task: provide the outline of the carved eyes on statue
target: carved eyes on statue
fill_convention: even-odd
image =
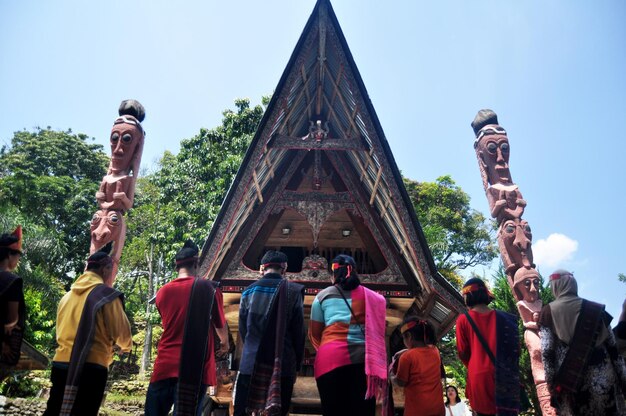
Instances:
[[[525,279],[524,281],[524,285],[527,289],[531,289],[531,287],[539,288],[539,279],[535,278],[533,279]]]
[[[493,154],[497,154],[496,153],[498,146],[495,142],[489,142],[486,147],[489,153]],[[500,144],[500,149],[503,155],[504,154],[508,154],[510,149],[508,143],[505,142]]]
[[[118,213],[114,211],[109,211],[106,218],[108,223],[112,225],[118,225],[120,218]],[[95,226],[96,226],[101,222],[102,218],[99,213],[95,213],[92,218],[91,224]]]
[[[526,221],[522,221],[519,225],[515,224],[515,222],[511,221],[507,221],[505,224],[503,229],[504,233],[509,234],[511,235],[515,233],[516,226],[519,226],[522,231],[528,236],[530,236],[532,232],[530,226]]]
[[[128,133],[127,133],[122,136],[122,140],[124,143],[128,143],[132,141],[132,135]],[[115,132],[116,133],[113,133],[110,140],[111,140],[111,143],[116,144],[119,140],[120,136],[119,133]]]

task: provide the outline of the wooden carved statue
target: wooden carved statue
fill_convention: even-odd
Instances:
[[[540,284],[540,277],[538,272],[533,268],[520,267],[514,274],[513,293],[518,300],[517,305],[519,313],[525,327],[524,336],[525,343],[529,352],[531,368],[539,399],[543,414],[554,414],[554,410],[550,405],[550,396],[546,382],[544,369],[541,356],[541,341],[538,330],[538,320],[543,304],[539,296]]]
[[[505,268],[506,273],[509,277],[509,283],[513,284],[513,276],[516,270],[521,267],[529,268],[534,267],[532,249],[532,236],[531,229],[527,221],[517,218],[515,219],[509,219],[501,223],[498,231],[497,238],[501,251],[501,255]]]
[[[518,187],[512,180],[509,165],[510,146],[506,131],[499,125],[496,113],[491,110],[480,110],[471,125],[476,137],[474,145],[481,175],[491,213],[499,225],[497,238],[509,284],[517,300],[517,307],[524,325],[524,340],[530,355],[532,372],[543,416],[556,415],[555,409],[550,406],[550,396],[545,379],[545,373],[541,357],[541,342],[538,332],[538,318],[543,305],[539,296],[540,276],[534,268],[532,249],[532,233],[528,222],[522,219],[526,204]]]
[[[542,306],[542,302],[539,297],[540,283],[540,277],[537,271],[533,268],[520,267],[516,272],[514,276],[513,291],[515,296],[518,301],[517,304],[520,315],[524,323],[524,327],[528,329],[535,330],[539,329],[537,324]]]
[[[145,135],[141,123],[145,116],[145,111],[142,105],[134,100],[124,100],[120,106],[119,111],[119,116],[115,121],[111,133],[110,140],[112,157],[107,174],[103,179],[99,191],[95,194],[101,209],[119,210],[124,212],[130,209],[133,203],[136,181],[141,161]]]
[[[115,121],[110,135],[111,153],[111,159],[107,173],[103,178],[96,197],[100,209],[94,214],[91,224],[91,240],[90,253],[94,253],[107,244],[112,243],[111,257],[113,258],[113,276],[116,275],[125,240],[126,228],[124,214],[132,207],[134,198],[136,181],[139,170],[144,143],[145,133],[141,124],[145,117],[145,109],[137,100],[123,100],[118,111],[119,116]]]
[[[521,218],[526,202],[518,188],[512,181],[509,166],[509,159],[510,147],[506,131],[498,125],[497,116],[492,110],[481,110],[476,120],[472,123],[477,137],[474,144],[492,217],[496,218],[499,224],[503,219]]]
[[[125,241],[126,225],[122,211],[110,210],[98,210],[92,218],[90,229],[91,231],[91,240],[90,253],[94,253],[109,243],[113,242],[112,250],[110,254],[114,262],[119,261],[121,254],[121,250]]]

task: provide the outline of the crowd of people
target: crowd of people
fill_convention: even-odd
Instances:
[[[312,303],[308,337],[315,350],[314,374],[324,415],[347,415],[374,416],[379,402],[383,415],[394,415],[390,384],[404,388],[404,416],[517,415],[520,408],[519,356],[520,346],[517,316],[490,308],[493,297],[483,279],[468,279],[461,291],[468,311],[460,315],[456,323],[457,354],[467,368],[466,392],[471,413],[454,385],[445,386],[445,372],[437,345],[437,331],[425,317],[407,316],[398,329],[406,349],[396,352],[388,366],[386,340],[386,300],[361,284],[353,257],[339,254],[331,263],[331,285],[318,293]],[[626,367],[617,347],[626,343],[626,301],[618,325],[611,331],[610,318],[603,306],[579,297],[574,274],[559,269],[550,276],[550,287],[556,299],[544,307],[539,318],[543,362],[553,407],[559,415],[622,415],[625,407]],[[214,282],[198,278],[198,247],[189,240],[175,256],[177,277],[157,291],[156,306],[162,318],[163,331],[145,401],[145,415],[167,415],[173,408],[176,415],[201,415],[208,386],[217,385],[215,354],[230,350],[222,293]],[[261,277],[242,292],[239,313],[239,340],[242,346],[233,396],[234,415],[288,415],[294,386],[303,361],[306,332],[304,313],[304,286],[286,279],[288,257],[280,251],[268,251],[261,260]],[[124,311],[123,294],[113,288],[113,261],[106,248],[89,256],[85,272],[77,278],[58,306],[56,327],[57,347],[51,370],[52,386],[44,415],[98,415],[114,350],[129,351],[132,344],[130,323]],[[10,234],[0,235],[0,318],[2,322],[0,368],[17,364],[26,316],[21,278],[14,273],[22,254],[21,228]]]

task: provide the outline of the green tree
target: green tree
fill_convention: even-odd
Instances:
[[[487,221],[484,215],[470,207],[470,198],[454,181],[449,175],[438,177],[435,182],[418,182],[404,177],[404,183],[420,222],[439,271],[459,289],[462,279],[458,272],[469,267],[489,264],[498,254],[491,235],[491,225]]]
[[[102,178],[105,174],[109,159],[100,145],[88,143],[89,139],[86,135],[74,134],[70,130],[64,131],[37,128],[35,132],[23,131],[16,132],[9,147],[3,146],[0,150],[0,207],[7,209],[11,206],[17,208],[21,214],[35,224],[58,234],[64,246],[64,257],[55,261],[56,273],[69,283],[68,273],[82,271],[85,257],[90,247],[89,223],[96,208],[95,194]]]
[[[215,219],[227,191],[242,161],[243,157],[264,112],[262,105],[251,107],[248,99],[237,99],[235,102],[236,110],[224,110],[222,125],[210,130],[202,128],[195,137],[181,141],[181,149],[177,156],[166,153],[160,162],[160,170],[155,173],[153,179],[161,194],[161,209],[167,214],[169,230],[167,234],[172,249],[165,257],[168,261],[173,258],[174,248],[188,238],[200,242],[205,239]]]

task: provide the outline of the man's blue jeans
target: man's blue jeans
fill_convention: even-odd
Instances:
[[[145,416],[167,416],[173,405],[174,405],[174,415],[177,414],[176,404],[175,402],[178,379],[176,378],[170,378],[150,383],[147,392],[145,406],[144,405]],[[206,394],[207,386],[203,384],[200,389],[200,393],[198,397],[197,416],[200,416],[202,412],[202,405]]]

